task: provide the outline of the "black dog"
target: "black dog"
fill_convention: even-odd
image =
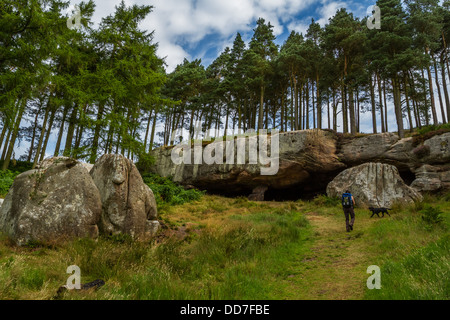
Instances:
[[[376,214],[379,218],[380,217],[379,215],[381,212],[382,216],[383,218],[385,213],[389,215],[390,217],[388,210],[392,210],[388,208],[377,208],[369,207],[369,209],[372,213],[371,218]]]

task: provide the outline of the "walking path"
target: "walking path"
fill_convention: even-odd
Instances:
[[[371,260],[367,248],[368,243],[364,239],[365,230],[378,220],[367,217],[356,216],[354,231],[347,233],[345,229],[345,215],[323,215],[310,211],[306,215],[314,229],[314,241],[310,253],[300,261],[296,261],[292,268],[293,275],[289,276],[286,280],[287,299],[293,299],[297,300],[310,299],[314,300],[321,299],[344,300],[363,299],[368,277],[367,268],[376,263]]]

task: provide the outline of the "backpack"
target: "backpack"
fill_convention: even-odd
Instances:
[[[342,197],[342,206],[345,208],[351,208],[352,206],[352,195],[349,193],[344,193]]]

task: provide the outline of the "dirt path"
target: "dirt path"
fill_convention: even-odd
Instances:
[[[368,267],[373,264],[367,251],[367,243],[364,239],[365,230],[377,220],[366,217],[356,217],[354,229],[350,234],[345,231],[345,220],[344,215],[323,215],[309,211],[306,215],[314,229],[314,243],[310,251],[301,261],[297,261],[292,268],[293,275],[289,276],[285,283],[288,294],[288,299],[329,299],[336,300],[363,299],[367,279],[370,275],[366,273]]]

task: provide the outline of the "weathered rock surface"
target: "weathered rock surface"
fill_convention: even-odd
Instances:
[[[443,189],[450,189],[450,164],[448,165],[439,166],[437,165],[433,166],[429,165],[424,165],[415,171],[416,178],[410,186],[421,192],[425,191],[428,192],[432,192],[437,191]]]
[[[99,192],[89,174],[79,161],[60,158],[53,161],[48,161],[42,165],[37,170],[33,170],[23,173],[16,178],[0,210],[0,230],[9,236],[19,245],[25,244],[29,241],[53,241],[77,237],[87,237],[96,238],[99,233],[97,224],[100,219],[102,206]]]
[[[156,203],[153,193],[149,187],[145,185],[138,170],[132,161],[120,155],[103,155],[96,163],[91,171],[92,178],[99,191],[103,208],[99,225],[100,232],[106,234],[112,235],[121,233],[130,235],[133,239],[140,240],[147,240],[153,237],[158,229],[157,212]]]
[[[330,181],[345,169],[370,162],[374,162],[393,165],[398,169],[401,175],[406,177],[408,183],[418,179],[415,185],[419,190],[434,189],[439,185],[437,181],[424,181],[431,177],[420,173],[419,169],[426,164],[438,167],[440,173],[438,178],[441,183],[440,189],[450,189],[450,181],[442,179],[448,179],[446,164],[450,162],[450,133],[446,133],[432,137],[419,146],[414,145],[414,138],[399,139],[398,135],[394,133],[384,133],[352,138],[339,138],[338,134],[328,131],[302,131],[288,132],[279,134],[279,170],[275,176],[261,176],[261,164],[249,164],[247,154],[245,164],[216,164],[174,164],[171,158],[172,148],[163,148],[152,151],[157,163],[149,170],[165,177],[171,177],[174,181],[184,185],[190,185],[202,189],[225,194],[232,193],[240,194],[244,193],[251,194],[254,189],[259,186],[264,186],[271,190],[281,191],[289,189],[291,193],[295,188],[299,198],[305,193],[323,192]],[[427,149],[425,155],[418,152],[420,148]],[[239,138],[237,140],[246,139],[247,151],[249,138]],[[214,142],[208,148],[214,148]],[[225,142],[215,142],[220,144]]]
[[[362,205],[378,207],[389,207],[395,202],[403,202],[410,203],[422,199],[421,194],[414,189],[406,185],[400,176],[396,167],[391,165],[378,163],[367,163],[362,165],[348,169],[339,174],[327,187],[327,195],[330,197],[340,197],[346,190],[350,190],[354,196],[357,205]]]
[[[224,193],[250,193],[257,187],[261,186],[273,189],[282,189],[298,187],[300,192],[312,190],[318,187],[324,189],[329,181],[327,177],[335,175],[347,167],[336,157],[336,145],[333,133],[313,130],[283,133],[279,134],[279,141],[278,170],[275,175],[261,175],[261,168],[267,168],[266,164],[261,164],[259,154],[261,148],[258,144],[258,164],[251,164],[249,160],[249,140],[257,137],[235,138],[234,149],[234,157],[230,164],[226,164],[226,151],[224,151],[224,164],[195,164],[192,154],[191,163],[174,164],[171,157],[172,148],[163,148],[154,150],[151,155],[155,157],[155,165],[150,168],[151,171],[165,177],[172,177],[173,181],[185,185],[192,185],[198,188]],[[244,164],[239,164],[237,157],[238,153],[237,146],[241,143],[246,144]],[[224,142],[214,142],[203,148],[203,152],[213,149],[217,147],[226,150]],[[267,150],[271,149],[271,143],[269,138]]]
[[[384,158],[386,153],[388,153],[393,146],[396,145],[399,140],[398,134],[390,133],[384,133],[382,134],[371,135],[353,139],[341,146],[341,150],[338,156],[345,163],[358,165],[366,162]]]
[[[52,164],[61,162],[62,161],[70,160],[70,158],[69,157],[59,156],[57,157],[51,157],[43,160],[43,161],[36,165],[36,169],[45,170],[52,165]],[[80,165],[84,168],[89,172],[93,167],[95,165],[79,161]]]
[[[429,139],[424,142],[424,146],[429,147],[430,153],[426,158],[422,160],[424,163],[433,164],[448,164],[450,161],[450,131],[449,133],[445,133],[441,135],[435,136]]]
[[[254,189],[251,195],[249,195],[248,199],[251,201],[263,201],[265,200],[264,195],[268,188],[267,186],[259,186]]]

